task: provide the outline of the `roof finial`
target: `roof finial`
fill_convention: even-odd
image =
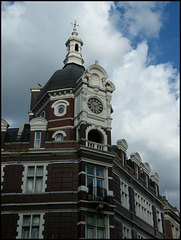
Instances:
[[[73,21],[75,22],[70,24],[74,25],[73,31],[76,32],[77,28],[76,30],[76,26],[80,26],[78,25],[77,24],[76,20]]]

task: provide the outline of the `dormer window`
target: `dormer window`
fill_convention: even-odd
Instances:
[[[64,139],[64,138],[63,134],[60,133],[55,136],[55,141],[63,141]]]
[[[75,51],[79,52],[78,51],[78,44],[75,44]]]
[[[146,186],[148,189],[148,176],[146,174]]]
[[[55,139],[55,141],[64,141],[65,137],[66,137],[66,133],[64,131],[60,130],[55,132],[54,132],[52,136],[53,139]]]
[[[45,118],[45,111],[42,111],[40,115],[40,117]]]
[[[41,132],[37,131],[39,132],[35,132],[35,137],[34,144],[34,148],[40,148],[41,144]]]
[[[137,180],[139,177],[139,170],[137,165],[135,163],[135,173]]]

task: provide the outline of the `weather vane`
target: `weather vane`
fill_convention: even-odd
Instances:
[[[76,31],[76,29],[77,31],[76,26],[80,26],[76,24],[78,23],[76,21],[75,19],[74,23],[70,23],[73,25],[74,25],[74,26],[73,30]]]

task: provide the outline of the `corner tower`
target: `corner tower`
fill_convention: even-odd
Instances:
[[[74,111],[75,117],[74,124],[76,128],[76,136],[77,140],[80,140],[83,145],[99,150],[109,151],[111,148],[111,119],[112,108],[111,103],[112,93],[115,89],[114,85],[111,81],[107,81],[108,75],[104,68],[99,65],[98,61],[95,61],[95,64],[91,65],[77,81],[77,84],[75,92],[75,107]]]
[[[64,61],[64,66],[61,70],[57,70],[48,81],[43,88],[32,88],[31,108],[29,113],[30,121],[35,118],[43,117],[48,121],[46,139],[48,141],[53,141],[62,140],[70,142],[74,141],[75,145],[81,145],[98,150],[105,151],[111,149],[111,119],[112,108],[111,103],[112,93],[115,89],[114,85],[111,81],[107,81],[108,75],[105,69],[99,65],[98,61],[97,61],[85,70],[83,65],[84,61],[82,57],[82,52],[83,41],[78,37],[76,21],[75,21],[72,34],[65,44],[67,49],[67,54]]]

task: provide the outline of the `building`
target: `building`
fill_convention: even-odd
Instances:
[[[177,208],[172,206],[164,196],[163,198],[164,206],[163,210],[164,210],[165,228],[165,232],[169,239],[180,239],[180,214]]]
[[[127,154],[128,145],[125,139],[119,139],[116,145],[111,145],[111,115],[112,111],[111,100],[115,87],[111,81],[107,80],[108,76],[106,71],[97,61],[86,69],[82,66],[84,62],[81,53],[83,42],[78,36],[75,22],[72,34],[66,43],[67,52],[62,69],[55,72],[43,88],[39,87],[31,88],[31,99],[29,115],[29,123],[20,125],[20,128],[10,128],[8,123],[4,120],[1,121],[1,138],[2,160],[1,174],[2,206],[1,237],[5,239],[38,238],[50,239],[101,238],[119,239],[126,238],[166,238],[164,219],[164,204],[159,194],[159,177],[157,173],[150,174],[151,170],[148,163],[143,163],[139,153],[133,153],[128,159]]]

